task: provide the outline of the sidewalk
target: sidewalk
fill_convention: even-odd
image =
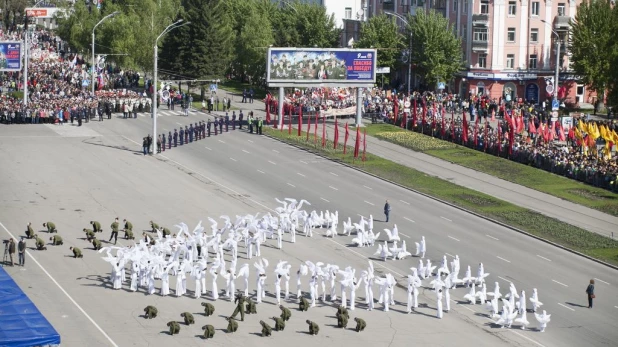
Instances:
[[[384,141],[367,135],[367,151],[383,158],[415,169],[424,173],[444,179],[456,184],[497,198],[557,219],[575,226],[610,237],[613,232],[618,232],[618,218],[605,213],[563,200],[559,198],[455,164]],[[231,103],[246,114],[250,111],[254,111],[254,116],[265,118],[265,106],[263,102],[256,100],[252,103],[241,103],[241,98],[235,96]],[[327,138],[334,139],[334,126],[332,121],[327,121]],[[355,131],[351,131],[349,143],[354,143]],[[344,136],[340,136],[340,142],[343,143]],[[277,115],[271,115],[273,120],[272,125]]]

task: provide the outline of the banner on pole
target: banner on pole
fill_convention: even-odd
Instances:
[[[22,68],[22,63],[21,59],[22,55],[21,48],[22,50],[22,42],[0,42],[0,71],[20,71]]]

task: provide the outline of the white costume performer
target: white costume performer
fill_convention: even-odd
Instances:
[[[422,284],[420,279],[417,274],[416,268],[411,268],[413,275],[408,275],[407,306],[407,313],[411,313],[413,308],[416,309],[418,306],[418,293],[419,293],[418,289]]]
[[[534,287],[532,295],[529,300],[531,301],[532,305],[533,312],[537,313],[536,312],[539,307],[543,305],[543,303],[539,301],[538,296],[537,289],[535,288]]]
[[[545,310],[544,309],[542,314],[539,314],[535,313],[535,316],[537,320],[539,323],[539,328],[540,332],[544,332],[547,325],[550,321],[551,314],[547,314]]]

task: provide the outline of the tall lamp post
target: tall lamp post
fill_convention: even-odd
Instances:
[[[190,22],[185,22],[181,19],[166,27],[161,33],[155,40],[154,45],[154,58],[153,81],[153,85],[152,106],[153,130],[153,134],[152,138],[156,143],[157,135],[157,108],[158,86],[157,76],[158,74],[158,40],[170,31],[177,28],[190,24]],[[156,150],[152,150],[152,155],[156,155]]]
[[[411,91],[411,78],[412,56],[412,34],[410,33],[408,61],[408,74],[407,83],[408,95],[410,95]],[[404,23],[409,27],[410,26],[408,21],[402,15],[395,13],[387,11],[384,11],[384,14],[396,17]]]
[[[24,30],[24,67],[23,65],[24,73],[24,85],[23,104],[26,108],[28,104],[28,61],[29,63],[28,54],[28,30],[29,32],[28,24],[29,18],[27,12],[25,17],[26,21],[24,28],[27,30]],[[39,4],[46,0],[40,0],[31,8],[37,8]]]
[[[95,62],[95,32],[96,28],[106,20],[115,16],[121,12],[117,11],[116,11],[104,17],[93,27],[92,32],[92,62],[91,83],[91,89],[94,96],[95,90],[95,73],[96,69]]]
[[[542,21],[551,31],[556,37],[556,53],[555,78],[553,94],[553,98],[554,100],[558,100],[558,94],[559,76],[560,54],[561,42],[560,37],[556,32],[556,31],[551,28],[551,24],[549,23],[545,20],[541,19],[541,23]]]

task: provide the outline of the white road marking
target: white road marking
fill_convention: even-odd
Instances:
[[[78,309],[102,334],[111,344],[112,346],[119,347],[111,338],[86,312],[66,291],[51,275],[39,262],[32,254],[30,251],[26,250],[26,254],[27,253],[30,260],[34,261],[38,266],[65,295]],[[0,221],[0,226],[14,239],[18,239],[3,225]]]
[[[502,260],[508,263],[512,263],[510,261],[499,256],[497,256],[497,258]]]
[[[176,124],[182,126],[182,124],[178,122],[176,122]]]
[[[410,222],[414,223],[416,222],[406,217],[403,217],[404,219]]]
[[[225,142],[221,140],[217,140],[221,143],[225,143]]]
[[[326,202],[331,202],[328,200],[323,198],[319,198],[322,200]]]
[[[536,256],[547,261],[550,261],[551,263],[551,260],[545,257],[538,255]]]
[[[446,220],[450,222],[451,222],[453,221],[445,217],[441,216],[440,218]]]
[[[307,177],[303,174],[299,173],[296,174],[302,177]]]
[[[331,186],[328,187],[334,190],[338,191],[338,188],[333,187]]]
[[[308,164],[308,163],[302,160],[299,160],[300,162],[304,164]]]
[[[276,153],[279,153],[279,151],[273,149],[272,151]]]
[[[499,239],[489,235],[484,235],[492,239],[499,241]]]
[[[522,334],[516,331],[508,329],[510,330],[507,331],[509,331],[531,342],[532,342],[541,347],[545,347],[545,346],[534,340],[530,338],[529,338]]]
[[[559,305],[572,311],[575,311],[575,309],[569,307],[561,303],[558,303]]]
[[[597,278],[593,278],[598,281],[599,281],[608,285],[609,285],[611,284],[607,282]]]
[[[505,281],[511,283],[509,282],[513,282],[509,280],[500,276],[497,277]]]
[[[210,148],[205,146],[204,148],[206,148],[208,150],[213,150]]]
[[[237,160],[233,158],[230,157],[230,161],[231,160],[236,162]]]
[[[274,165],[276,165],[276,163],[272,161],[269,160],[268,162]]]
[[[409,205],[411,204],[403,200],[400,200],[401,202],[405,204]]]
[[[450,238],[456,241],[460,241],[460,240],[451,236],[447,236]]]
[[[287,185],[291,186],[291,187],[295,188],[297,187],[290,183],[287,183]]]
[[[448,253],[445,253],[446,255],[451,257],[454,258],[454,256]]]
[[[338,175],[332,172],[329,173],[333,175],[335,176],[339,176]]]
[[[256,170],[259,172],[263,174],[264,174],[266,173],[260,170]]]
[[[242,151],[245,153],[250,154],[250,152],[243,149]]]
[[[412,238],[411,237],[402,233],[398,234],[400,235],[408,238]]]
[[[252,140],[248,140],[248,142],[253,143],[253,141]]]
[[[372,188],[365,185],[363,185],[363,187],[368,189],[371,190],[372,190]]]
[[[365,200],[364,202],[373,206],[374,206],[376,205],[372,203]]]
[[[562,283],[552,279],[552,281],[561,285],[565,287],[568,287],[568,285]]]

